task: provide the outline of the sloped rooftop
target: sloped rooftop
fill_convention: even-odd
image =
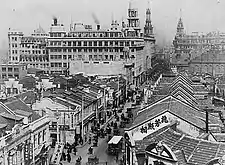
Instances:
[[[190,123],[196,126],[197,127],[204,129],[205,127],[205,123],[204,118],[205,120],[205,114],[204,112],[200,112],[196,107],[193,107],[186,103],[172,96],[168,96],[153,104],[147,106],[138,112],[137,116],[134,120],[130,128],[135,127],[162,114],[166,112],[169,112]],[[209,115],[209,123],[212,124],[220,124],[222,127],[222,123],[220,119],[212,115]]]
[[[206,141],[206,140],[194,138],[177,132],[173,130],[169,127],[167,127],[159,130],[146,137],[142,140],[140,141],[136,141],[136,149],[137,153],[141,152],[143,153],[147,147],[149,145],[153,142],[157,141],[161,141],[167,145],[173,151],[177,157],[178,161],[183,162],[184,162],[183,157],[180,161],[182,155],[177,156],[178,155],[176,154],[179,150],[183,150],[183,152],[188,164],[192,164],[203,165],[210,161],[211,160],[217,157],[222,157],[225,153],[225,143]]]

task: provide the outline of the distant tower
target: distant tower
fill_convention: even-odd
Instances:
[[[141,28],[140,27],[140,21],[138,15],[138,9],[132,8],[132,6],[131,2],[129,2],[128,17],[128,28],[132,28],[135,32],[137,37],[138,36],[140,35]]]
[[[146,21],[144,29],[144,35],[147,36],[153,35],[153,27],[151,23],[151,12],[149,7],[146,11]]]
[[[185,34],[184,31],[184,27],[181,14],[181,9],[180,12],[180,16],[177,26],[177,31],[176,36],[180,36],[180,37],[184,35]]]

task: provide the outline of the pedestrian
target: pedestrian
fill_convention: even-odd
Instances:
[[[71,161],[71,158],[70,153],[67,153],[67,160],[70,164]]]
[[[79,156],[78,160],[81,162],[82,158],[83,157]]]
[[[91,137],[89,137],[89,142],[87,143],[91,144]]]
[[[118,156],[119,156],[117,152],[116,157],[116,161],[118,161]]]
[[[62,152],[62,160],[65,161],[66,161],[66,156],[65,152]]]
[[[77,150],[75,146],[74,147],[74,155],[76,155]]]

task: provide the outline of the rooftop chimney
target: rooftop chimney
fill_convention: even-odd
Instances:
[[[53,25],[56,26],[57,26],[57,18],[55,16],[53,19]]]
[[[100,25],[98,23],[97,28],[97,30],[100,30]]]

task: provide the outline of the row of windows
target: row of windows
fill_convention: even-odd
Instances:
[[[12,54],[17,54],[19,52],[16,50],[12,50]]]
[[[123,52],[123,48],[113,48],[107,49],[109,48],[99,49],[93,49],[89,48],[91,49],[50,49],[50,52],[75,52],[73,53],[80,52]],[[132,49],[129,51],[133,52],[136,50]]]
[[[44,50],[40,51],[42,50],[31,50],[33,51],[29,50],[21,50],[20,53],[21,53],[25,54],[23,53],[28,54],[44,54],[47,52]]]
[[[14,43],[12,43],[12,47],[15,48],[19,47],[18,46],[18,44]],[[10,48],[10,43],[9,46]]]
[[[62,67],[68,67],[69,65],[69,63],[51,63],[51,67],[59,68]]]
[[[12,39],[11,37],[12,41],[17,41],[17,37],[12,37]]]
[[[33,146],[34,144],[34,148],[37,148],[35,147],[41,144],[46,141],[46,135],[47,137],[46,129],[44,129],[44,130],[39,132],[33,136],[34,142]]]
[[[73,58],[72,57],[72,55],[52,55],[51,54],[50,59],[64,59],[65,60]]]
[[[25,44],[21,44],[21,48],[27,48],[31,49],[29,48],[36,49],[40,49],[45,48],[43,46],[45,45],[35,45]]]
[[[2,72],[7,72],[5,71],[12,72],[14,69],[14,72],[19,72],[19,68],[14,68],[10,67],[6,68],[7,67],[2,67]]]
[[[19,79],[19,77],[20,79],[19,74],[15,74],[7,73],[9,74],[3,73],[2,73],[1,77],[2,75],[2,79],[11,78],[15,78]]]
[[[58,41],[50,41],[49,45],[54,46],[101,46],[99,47],[104,46],[129,46],[127,47],[131,46],[134,46],[134,41],[62,41],[64,42]]]
[[[18,57],[16,56],[11,56],[13,57],[9,56],[9,60],[12,61],[10,60],[14,61],[18,61]]]
[[[73,32],[68,34],[62,33],[50,33],[50,37],[80,37],[78,38],[85,37],[89,37],[87,38],[96,37],[111,37],[109,38],[118,37],[123,37],[122,33],[120,32]]]
[[[36,68],[34,67],[38,68],[41,67],[39,68],[44,68],[49,67],[49,64],[38,64],[34,63],[36,64],[29,63],[29,65],[28,63],[29,67],[32,67]]]

